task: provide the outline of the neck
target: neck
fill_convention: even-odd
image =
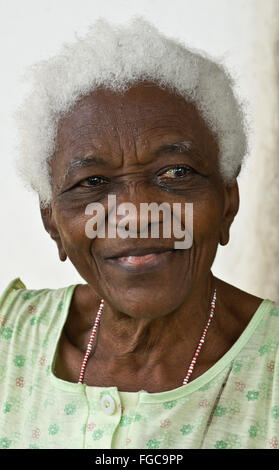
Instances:
[[[177,359],[177,354],[181,352],[187,360],[193,354],[209,317],[211,303],[216,282],[211,272],[205,281],[192,289],[182,305],[166,315],[152,319],[144,317],[144,311],[141,318],[134,318],[116,309],[105,301],[103,312],[101,316],[96,341],[95,355],[107,364],[115,362],[126,367],[152,367],[156,364]],[[83,288],[83,300],[77,306],[79,314],[79,323],[82,327],[83,335],[79,334],[79,339],[83,337],[80,347],[85,350],[92,327],[92,320],[95,316],[99,305],[95,303],[94,313],[91,318],[88,314],[88,305],[93,305],[89,298],[92,291],[87,286]],[[86,309],[81,308],[86,305]]]

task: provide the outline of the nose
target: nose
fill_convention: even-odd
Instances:
[[[110,232],[115,232],[116,226],[120,236],[129,230],[129,236],[136,239],[140,233],[140,238],[148,238],[149,234],[149,228],[152,235],[159,238],[160,225],[164,222],[164,231],[168,230],[167,236],[171,237],[168,228],[168,221],[170,221],[171,215],[170,205],[166,202],[159,204],[154,201],[144,202],[135,201],[137,202],[125,201],[117,202],[116,196],[108,196],[108,227]]]

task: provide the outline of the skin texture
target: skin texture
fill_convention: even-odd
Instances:
[[[116,386],[123,391],[145,390],[151,393],[165,391],[181,386],[207,320],[214,287],[218,290],[215,314],[191,379],[197,378],[221,358],[239,337],[262,300],[238,289],[214,277],[211,270],[218,244],[228,244],[230,227],[239,209],[239,197],[237,181],[225,185],[219,172],[218,157],[218,144],[193,104],[167,90],[148,82],[140,82],[122,94],[100,89],[79,100],[70,114],[61,121],[57,141],[57,149],[51,163],[53,198],[50,209],[41,209],[43,221],[46,229],[57,244],[60,258],[63,262],[67,256],[87,283],[76,288],[67,320],[60,339],[54,374],[65,380],[76,382],[100,300],[104,298],[105,304],[94,349],[87,363],[84,383],[97,386]],[[160,218],[160,239],[125,238],[88,238],[85,233],[85,224],[91,216],[85,214],[85,207],[92,202],[100,202],[107,208],[107,194],[116,194],[117,205],[129,201],[139,209],[140,202],[193,203],[193,246],[186,250],[174,250],[159,267],[140,271],[126,270],[107,258],[116,254],[123,249],[160,247],[169,250],[174,248],[174,239],[162,238],[162,224]],[[181,141],[191,142],[191,151],[159,151],[160,146]],[[75,158],[87,159],[86,165],[69,167]],[[185,168],[178,177],[172,168],[177,166]],[[88,164],[91,156],[100,158]]]

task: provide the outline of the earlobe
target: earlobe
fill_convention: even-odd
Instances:
[[[220,235],[219,241],[220,245],[224,246],[228,244],[229,240],[229,230],[226,231],[226,234],[224,230],[221,230]]]
[[[224,246],[229,243],[230,235],[230,228],[233,221],[238,211],[239,207],[239,193],[238,184],[236,180],[235,183],[227,185],[225,188],[225,201],[224,208],[223,219],[220,230],[219,241],[220,245]]]
[[[63,262],[64,261],[66,261],[67,257],[66,252],[65,252],[63,247],[62,246],[61,244],[60,247],[58,243],[57,242],[58,251],[60,260]]]
[[[40,207],[41,216],[45,229],[56,243],[58,249],[59,257],[61,261],[66,261],[67,257],[67,255],[64,249],[59,232],[58,231],[53,220],[51,207],[45,208]]]

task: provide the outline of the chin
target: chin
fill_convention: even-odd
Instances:
[[[183,302],[183,300],[178,292],[169,288],[165,290],[163,285],[159,290],[157,286],[157,292],[152,289],[147,289],[135,287],[136,288],[126,289],[119,288],[116,293],[111,293],[105,297],[106,299],[111,306],[116,309],[133,318],[140,318],[153,319],[165,316],[177,309]]]

